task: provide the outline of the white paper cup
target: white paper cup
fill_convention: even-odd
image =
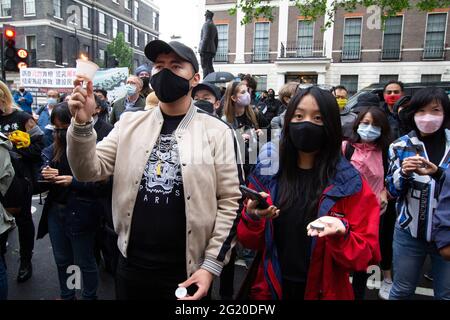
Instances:
[[[76,76],[84,79],[88,81],[92,81],[99,67],[98,65],[91,61],[81,59],[77,59],[76,62]]]

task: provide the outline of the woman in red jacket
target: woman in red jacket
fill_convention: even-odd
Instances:
[[[335,99],[329,92],[314,86],[297,93],[288,106],[279,152],[279,169],[277,175],[269,175],[271,164],[278,161],[271,159],[261,159],[249,179],[249,187],[259,192],[264,196],[271,207],[264,210],[258,209],[255,201],[248,200],[238,227],[238,239],[244,246],[259,252],[254,262],[257,266],[253,275],[249,274],[246,281],[250,284],[247,298],[253,299],[354,299],[349,277],[351,271],[365,271],[369,265],[378,263],[380,259],[378,237],[379,215],[379,203],[367,183],[353,166],[342,156],[340,151],[342,140],[339,110]],[[274,153],[269,146],[268,154]]]

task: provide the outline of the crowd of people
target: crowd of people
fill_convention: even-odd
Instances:
[[[387,300],[411,299],[418,284],[426,258],[431,257],[434,299],[450,299],[450,105],[448,93],[430,86],[406,97],[401,81],[390,81],[384,87],[383,96],[366,92],[358,96],[356,106],[349,108],[347,89],[339,84],[330,90],[320,86],[288,82],[277,90],[257,91],[257,81],[248,73],[220,88],[214,84],[201,81],[198,62],[194,52],[182,43],[154,40],[146,46],[145,52],[153,67],[142,65],[126,80],[126,95],[110,103],[106,91],[77,79],[72,93],[64,98],[55,90],[48,90],[46,104],[33,111],[32,97],[22,86],[14,94],[0,81],[0,300],[8,298],[5,251],[9,234],[17,225],[21,261],[16,281],[25,282],[31,277],[34,241],[49,234],[60,285],[60,299],[76,300],[76,290],[67,286],[69,266],[80,267],[83,281],[82,299],[97,300],[100,264],[115,278],[117,299],[176,299],[175,288],[184,287],[189,294],[179,299],[210,299],[212,279],[219,277],[221,299],[247,299],[320,300],[365,299],[368,267],[379,264],[383,277],[378,297]],[[37,233],[31,215],[32,196],[39,194],[45,198]],[[239,289],[233,287],[235,260],[245,259],[247,274]]]

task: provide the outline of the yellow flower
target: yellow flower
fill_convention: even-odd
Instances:
[[[16,130],[9,135],[9,140],[15,145],[17,149],[24,148],[26,148],[30,146],[30,136],[28,133],[18,130]]]

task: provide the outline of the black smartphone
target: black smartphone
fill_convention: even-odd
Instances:
[[[258,202],[257,207],[257,209],[259,209],[263,210],[268,208],[270,206],[269,205],[265,199],[257,192],[245,186],[241,185],[240,188],[241,192],[243,193],[245,197]]]

